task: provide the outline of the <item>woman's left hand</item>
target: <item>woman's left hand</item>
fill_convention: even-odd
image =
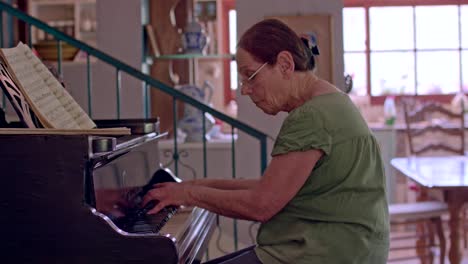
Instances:
[[[189,189],[191,185],[180,183],[164,182],[166,183],[161,183],[155,184],[151,190],[146,194],[143,200],[143,206],[147,204],[149,201],[154,200],[157,202],[156,206],[147,213],[149,214],[154,214],[158,212],[164,208],[164,207],[172,205],[172,206],[189,205],[188,187]]]

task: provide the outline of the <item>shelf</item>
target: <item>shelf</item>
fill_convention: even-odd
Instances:
[[[210,54],[206,55],[202,54],[171,54],[167,55],[164,55],[153,57],[154,59],[159,60],[175,60],[194,59],[225,59],[234,60],[236,57],[232,54]]]
[[[83,31],[82,29],[96,29],[96,0],[28,0],[28,12],[33,16],[43,21],[60,31],[77,39],[89,44],[96,42],[96,34],[91,32]],[[35,27],[32,27],[32,44],[50,37],[43,31]]]
[[[35,3],[33,4],[44,5],[72,5],[77,3],[82,4],[87,4],[91,3],[94,4],[95,2],[95,0],[60,0],[61,1],[53,0],[35,0],[31,2]]]

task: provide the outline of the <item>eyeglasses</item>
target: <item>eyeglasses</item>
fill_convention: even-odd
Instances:
[[[246,85],[249,86],[252,84],[254,77],[269,63],[267,62],[266,62],[262,65],[252,74],[245,80],[239,80],[239,87],[242,87]]]

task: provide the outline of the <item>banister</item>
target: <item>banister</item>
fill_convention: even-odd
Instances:
[[[4,10],[13,16],[44,31],[49,34],[53,35],[58,40],[64,41],[76,47],[92,56],[97,58],[113,66],[117,69],[126,73],[170,95],[203,111],[211,114],[215,117],[223,121],[260,140],[267,137],[267,135],[260,131],[223,113],[204,104],[181,92],[157,80],[135,68],[93,47],[92,47],[81,41],[71,37],[60,31],[48,25],[40,20],[28,15],[21,11],[3,2],[0,2],[0,10]]]

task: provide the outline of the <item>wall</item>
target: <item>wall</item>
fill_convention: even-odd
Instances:
[[[100,0],[96,2],[97,26],[97,49],[139,70],[142,68],[143,44],[143,38],[141,6],[141,1],[111,0]],[[91,74],[92,78],[92,119],[112,119],[117,118],[116,69],[93,58]],[[143,94],[142,83],[126,74],[121,73],[120,118],[139,118],[144,117]],[[81,106],[88,112],[88,100],[86,62],[77,63],[73,62],[65,62],[63,66],[63,75],[66,88]]]
[[[115,0],[96,0],[97,24],[97,48],[137,69],[141,69],[142,65],[143,41],[143,36],[141,6],[141,1]],[[93,92],[93,110],[96,114],[92,117],[99,118],[115,118],[116,108],[115,104],[116,100],[115,84],[116,76],[115,69],[98,62],[95,73],[96,81]],[[124,74],[122,74],[121,113],[121,118],[143,117],[142,83]]]
[[[142,70],[143,42],[143,36],[141,6],[141,1],[111,0],[100,0],[96,2],[97,26],[97,49],[139,70]],[[91,67],[92,109],[91,118],[96,119],[116,119],[117,115],[116,69],[91,57]],[[143,91],[141,82],[121,72],[120,118],[144,118]],[[62,67],[65,87],[84,110],[88,112],[88,101],[87,80],[86,61],[80,62],[63,62]]]
[[[289,15],[323,13],[332,14],[334,38],[334,55],[335,59],[334,63],[334,84],[339,87],[343,87],[343,77],[344,68],[343,55],[342,18],[342,12],[343,4],[342,0],[331,0],[327,1],[319,0],[298,0],[294,1],[270,0],[255,1],[243,0],[236,0],[237,18],[237,33],[239,37],[252,25],[261,20],[266,16],[279,15]],[[283,119],[287,116],[283,113],[274,117],[266,115],[253,104],[248,97],[241,96],[238,90],[238,118],[252,126],[273,137],[276,137]],[[259,156],[259,149],[257,141],[244,134],[240,134],[236,150],[237,170],[240,177],[255,177],[260,175]],[[272,142],[270,139],[270,146],[268,152],[270,152]]]

